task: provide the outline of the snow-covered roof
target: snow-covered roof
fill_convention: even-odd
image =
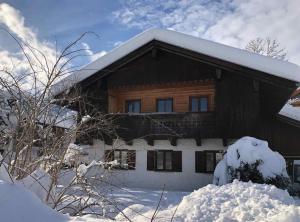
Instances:
[[[40,123],[48,124],[59,127],[63,128],[68,129],[76,127],[77,121],[77,116],[78,112],[67,108],[56,105],[52,105],[48,110],[47,108],[47,112],[42,115],[41,116],[39,120]]]
[[[52,91],[53,95],[57,95],[70,87],[76,83],[81,81],[87,78],[121,58],[132,52],[142,46],[153,40],[157,40],[163,42],[186,49],[213,57],[240,65],[293,81],[300,82],[300,68],[298,65],[288,62],[253,53],[247,51],[218,43],[192,36],[174,31],[161,29],[150,29],[136,36],[120,46],[114,49],[102,57],[89,64],[80,70],[62,80],[52,87]]]
[[[279,113],[281,115],[289,118],[300,122],[300,107],[295,107],[288,103],[286,103],[282,108]]]

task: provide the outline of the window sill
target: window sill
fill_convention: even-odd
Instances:
[[[194,173],[201,174],[214,174],[213,170],[212,172],[196,172]]]

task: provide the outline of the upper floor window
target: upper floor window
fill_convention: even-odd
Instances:
[[[198,97],[190,97],[190,111],[193,112],[207,112],[208,110],[208,97],[202,96]]]
[[[171,98],[167,98],[169,99],[157,99],[157,112],[173,112],[173,99]]]
[[[126,112],[131,113],[140,113],[141,111],[141,100],[127,100],[126,103]]]

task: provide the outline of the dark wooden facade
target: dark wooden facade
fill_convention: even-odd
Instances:
[[[96,106],[99,110],[105,113],[109,112],[109,92],[113,89],[125,87],[165,85],[192,82],[214,81],[213,106],[208,113],[199,113],[181,112],[161,114],[152,113],[134,114],[136,115],[120,113],[115,115],[115,123],[120,126],[117,131],[119,136],[129,142],[135,138],[145,138],[150,145],[157,139],[169,139],[172,144],[176,145],[176,138],[195,138],[199,146],[203,138],[223,138],[225,146],[227,139],[245,136],[254,136],[268,141],[271,147],[285,155],[300,156],[299,146],[300,142],[300,130],[298,123],[294,124],[284,118],[278,118],[278,113],[289,97],[296,88],[295,82],[208,56],[156,41],[152,41],[143,46],[78,84],[89,102]],[[87,107],[82,115],[90,111]]]

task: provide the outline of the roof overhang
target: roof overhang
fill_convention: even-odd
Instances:
[[[52,95],[57,95],[61,93],[76,84],[88,78],[103,69],[148,43],[155,40],[162,42],[211,57],[232,63],[255,70],[262,72],[268,75],[276,76],[280,78],[290,80],[294,82],[300,82],[300,67],[295,64],[279,60],[253,53],[247,51],[206,40],[170,30],[155,29],[151,29],[138,35],[95,61],[57,83],[51,88]]]

